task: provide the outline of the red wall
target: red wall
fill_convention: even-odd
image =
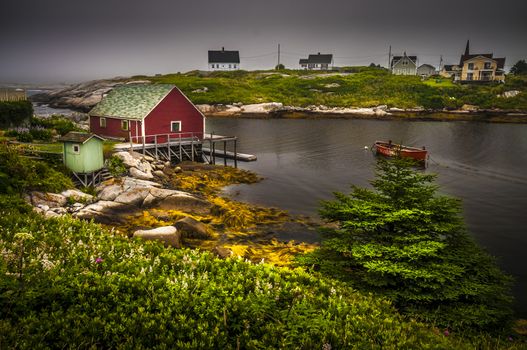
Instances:
[[[170,126],[170,121],[181,121],[182,125],[181,132],[186,133],[195,132],[201,139],[203,131],[203,116],[189,100],[176,88],[174,88],[151,112],[145,119],[145,131],[146,135],[165,134],[171,133]],[[190,137],[190,134],[186,134],[182,137]]]
[[[109,137],[129,139],[129,131],[123,130],[121,128],[121,119],[109,118],[108,116],[106,119],[106,127],[101,129],[100,124],[100,117],[94,116],[90,116],[90,132],[105,137],[103,136]],[[130,130],[132,133],[132,137],[136,135],[136,126],[137,124],[138,135],[141,135],[141,121],[130,121]]]
[[[145,135],[167,134],[171,133],[170,126],[170,121],[181,121],[182,133],[189,133],[191,132],[198,133],[198,137],[202,138],[204,123],[202,114],[196,108],[177,88],[174,88],[150,113],[144,120],[145,124]],[[106,136],[129,139],[129,132],[121,129],[121,119],[106,118],[106,128],[100,128],[100,118],[96,116],[90,116],[90,131],[101,136]],[[138,132],[137,135],[141,135],[141,121],[130,121],[130,128],[132,136],[136,136],[136,123]],[[157,142],[165,142],[167,138],[159,138]],[[181,137],[190,137],[190,134],[185,134]],[[153,139],[146,141],[152,143]]]

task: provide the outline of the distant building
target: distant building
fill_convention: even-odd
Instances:
[[[240,60],[239,51],[226,51],[223,46],[221,51],[208,50],[208,60],[209,70],[216,71],[229,71],[238,70],[240,67]]]
[[[439,75],[446,78],[454,78],[454,81],[458,81],[460,79],[461,73],[461,67],[458,65],[444,65],[439,72]]]
[[[405,51],[402,56],[393,56],[391,63],[391,70],[392,74],[399,75],[417,75],[417,56],[408,56]]]
[[[494,58],[492,53],[484,54],[470,54],[470,43],[467,41],[465,52],[461,57],[459,66],[461,67],[460,80],[462,82],[487,82],[496,81],[505,82],[505,77],[504,68],[505,62],[505,58]]]
[[[435,67],[429,64],[421,64],[417,69],[417,75],[423,77],[429,77],[436,74],[437,73]]]
[[[299,61],[300,69],[307,70],[329,70],[333,65],[333,54],[321,54],[320,52],[316,54],[310,54],[307,59],[300,59]]]

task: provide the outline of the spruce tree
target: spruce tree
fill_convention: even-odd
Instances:
[[[336,200],[323,202],[320,212],[322,218],[334,224],[324,231],[324,238],[320,249],[303,261],[318,267],[323,272],[351,282],[357,289],[380,294],[389,298],[400,311],[441,326],[457,329],[492,330],[504,326],[511,314],[510,278],[500,271],[492,257],[478,247],[466,231],[460,214],[461,208],[459,200],[438,194],[438,188],[434,183],[436,175],[425,173],[414,169],[415,163],[404,159],[380,160],[377,165],[376,178],[371,182],[373,190],[353,186],[350,194],[335,193]]]

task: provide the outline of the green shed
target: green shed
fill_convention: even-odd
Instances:
[[[88,133],[76,132],[69,132],[58,140],[63,142],[63,158],[65,166],[77,174],[91,174],[100,171],[104,167],[103,144],[104,139],[97,135]]]

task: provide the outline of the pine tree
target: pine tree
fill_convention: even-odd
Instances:
[[[386,296],[403,312],[444,327],[472,329],[492,329],[502,325],[511,316],[510,278],[501,272],[491,257],[479,247],[469,236],[462,221],[460,201],[450,197],[437,195],[438,188],[434,183],[436,176],[414,170],[412,161],[397,159],[392,161],[380,160],[377,166],[376,177],[372,182],[373,190],[353,186],[350,195],[335,192],[336,200],[323,202],[320,212],[322,218],[337,225],[325,231],[321,248],[303,261],[315,265],[323,272],[351,282],[358,289]]]

